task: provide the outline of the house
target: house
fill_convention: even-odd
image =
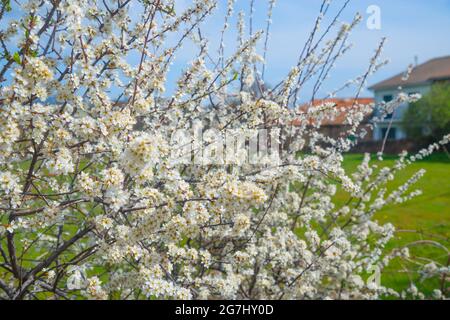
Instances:
[[[419,94],[423,95],[430,91],[432,85],[437,82],[446,81],[450,80],[450,56],[436,58],[428,61],[413,68],[409,77],[405,80],[405,72],[371,86],[369,89],[374,92],[374,97],[376,105],[380,105],[383,101],[388,102],[394,99],[401,91],[407,94]],[[407,102],[397,108],[394,113],[386,116],[382,121],[375,124],[373,132],[373,140],[378,141],[384,140],[386,133],[388,140],[406,140],[407,136],[402,127],[402,122],[403,116],[408,107]],[[379,112],[375,111],[374,116],[379,115]],[[392,127],[388,130],[390,122]]]
[[[329,116],[323,119],[320,123],[319,132],[328,137],[336,139],[348,136],[348,132],[352,126],[346,122],[350,113],[356,110],[360,110],[365,107],[373,106],[375,100],[371,98],[329,98],[327,99],[316,99],[311,103],[300,106],[299,112],[304,113],[308,108],[321,106],[330,105],[335,112],[336,113],[332,116],[333,112],[328,112]],[[371,117],[371,113],[366,113],[359,127],[367,132],[362,141],[372,140],[372,127],[370,123]],[[311,127],[315,125],[314,121],[310,119],[309,124]],[[293,124],[297,126],[301,123],[297,120]]]

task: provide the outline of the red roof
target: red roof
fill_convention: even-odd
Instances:
[[[335,108],[339,111],[337,115],[333,117],[326,117],[321,123],[322,126],[332,126],[345,125],[345,122],[350,111],[364,106],[370,105],[374,103],[374,99],[372,98],[332,98],[328,99],[321,99],[315,100],[311,103],[305,104],[299,107],[299,113],[305,113],[307,109],[311,107],[315,107],[327,104],[334,104],[333,108]],[[299,125],[299,120],[294,121],[294,125]],[[310,120],[311,125],[313,120]],[[368,118],[369,114],[365,117]]]

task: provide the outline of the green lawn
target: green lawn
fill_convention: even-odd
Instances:
[[[400,172],[395,180],[388,185],[389,190],[397,187],[422,168],[426,170],[426,174],[412,189],[422,189],[422,195],[402,204],[389,206],[378,212],[375,218],[381,222],[392,222],[398,230],[408,230],[417,232],[399,232],[389,245],[388,249],[404,245],[411,242],[421,240],[435,240],[450,250],[450,159],[444,154],[435,154],[425,160],[416,162]],[[392,288],[399,289],[409,286],[409,275],[402,271],[404,267],[412,267],[412,265],[407,265],[396,259],[382,276],[382,283]],[[410,249],[411,255],[419,256],[436,259],[444,265],[448,264],[449,257],[446,252],[431,245],[421,245]],[[350,154],[345,156],[345,161],[344,165],[348,172],[354,171],[364,158],[362,154]],[[426,280],[419,285],[426,293],[441,286],[441,282]],[[379,167],[390,166],[394,163],[395,157],[386,157],[383,161],[373,160]],[[346,201],[349,197],[343,192],[337,192],[337,203]],[[417,275],[412,276],[417,279]]]

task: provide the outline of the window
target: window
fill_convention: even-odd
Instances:
[[[380,138],[385,139],[387,133],[387,140],[395,140],[397,136],[396,128],[391,127],[388,133],[388,128],[383,128],[381,129],[382,137]]]
[[[383,96],[383,100],[386,104],[387,103],[393,100],[393,95],[385,95]],[[385,115],[385,119],[392,119],[393,115],[393,113],[392,113]]]
[[[384,95],[383,97],[383,101],[387,103],[393,100],[393,96],[391,95]]]

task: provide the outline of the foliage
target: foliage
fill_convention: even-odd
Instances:
[[[430,92],[426,94],[423,98],[411,104],[404,115],[404,121],[405,129],[409,137],[414,139],[423,140],[424,136],[429,140],[435,140],[447,133],[450,132],[450,84],[445,82],[433,85]]]

